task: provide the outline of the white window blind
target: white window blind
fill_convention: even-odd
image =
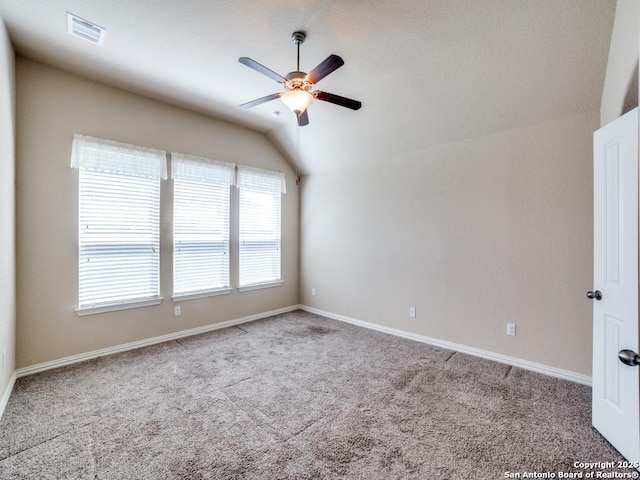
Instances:
[[[77,135],[74,138],[71,166],[79,169],[79,312],[101,311],[160,302],[159,275],[159,234],[160,178],[166,178],[166,152]]]
[[[174,298],[229,291],[229,216],[230,186],[235,183],[235,165],[176,153],[172,153],[172,177],[174,181],[174,212],[173,235],[174,249],[173,264]]]
[[[245,287],[267,285],[281,281],[281,195],[286,192],[286,187],[284,174],[250,167],[238,166],[237,177],[237,185],[239,189],[239,287]]]

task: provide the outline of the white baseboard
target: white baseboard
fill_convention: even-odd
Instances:
[[[0,420],[3,415],[7,405],[15,383],[17,375],[15,371],[10,379],[8,384],[5,389],[1,398],[0,399]]]
[[[151,338],[97,350],[17,369],[5,391],[0,402],[0,419],[4,411],[16,379],[25,376],[84,361],[103,356],[135,349],[164,342],[212,331],[249,322],[274,315],[285,313],[299,309],[329,318],[389,334],[487,359],[581,384],[592,386],[592,377],[573,372],[492,352],[429,337],[364,321],[303,305],[293,305],[284,308],[252,315],[231,320]]]
[[[300,305],[299,308],[305,311],[323,316],[340,321],[401,337],[459,352],[495,361],[501,363],[544,374],[549,376],[566,380],[585,385],[592,386],[592,378],[589,376],[513,357],[454,343],[384,326],[321,310],[316,308]]]
[[[140,348],[160,343],[216,330],[249,322],[274,315],[290,312],[300,308],[299,304],[284,308],[243,317],[182,331],[137,341],[66,357],[30,366],[17,369],[14,379],[57,368],[104,356]]]

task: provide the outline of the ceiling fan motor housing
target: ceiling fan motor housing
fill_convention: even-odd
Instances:
[[[286,81],[284,85],[288,90],[298,89],[306,91],[310,90],[315,84],[307,80],[307,73],[299,71],[294,71],[289,73],[285,77]]]

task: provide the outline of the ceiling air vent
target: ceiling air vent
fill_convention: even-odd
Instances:
[[[79,17],[67,12],[67,30],[69,34],[83,39],[97,45],[102,46],[104,41],[105,29]]]

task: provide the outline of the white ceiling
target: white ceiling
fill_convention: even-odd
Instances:
[[[392,155],[599,109],[615,10],[614,0],[261,0],[0,0],[0,10],[17,53],[99,81],[266,132],[304,174],[346,165],[383,160]],[[320,82],[318,89],[363,101],[362,110],[354,111],[316,100],[309,108],[310,125],[300,129],[300,156],[296,152],[296,120],[279,99],[248,110],[239,109],[238,104],[282,90],[280,84],[238,63],[238,58],[246,55],[284,76],[296,68],[296,50],[290,35],[298,29],[307,32],[307,39],[301,47],[301,70],[308,71],[332,53],[342,56],[346,64]],[[65,33],[67,10],[106,29],[105,46],[99,47]],[[274,109],[283,113],[274,118]]]

